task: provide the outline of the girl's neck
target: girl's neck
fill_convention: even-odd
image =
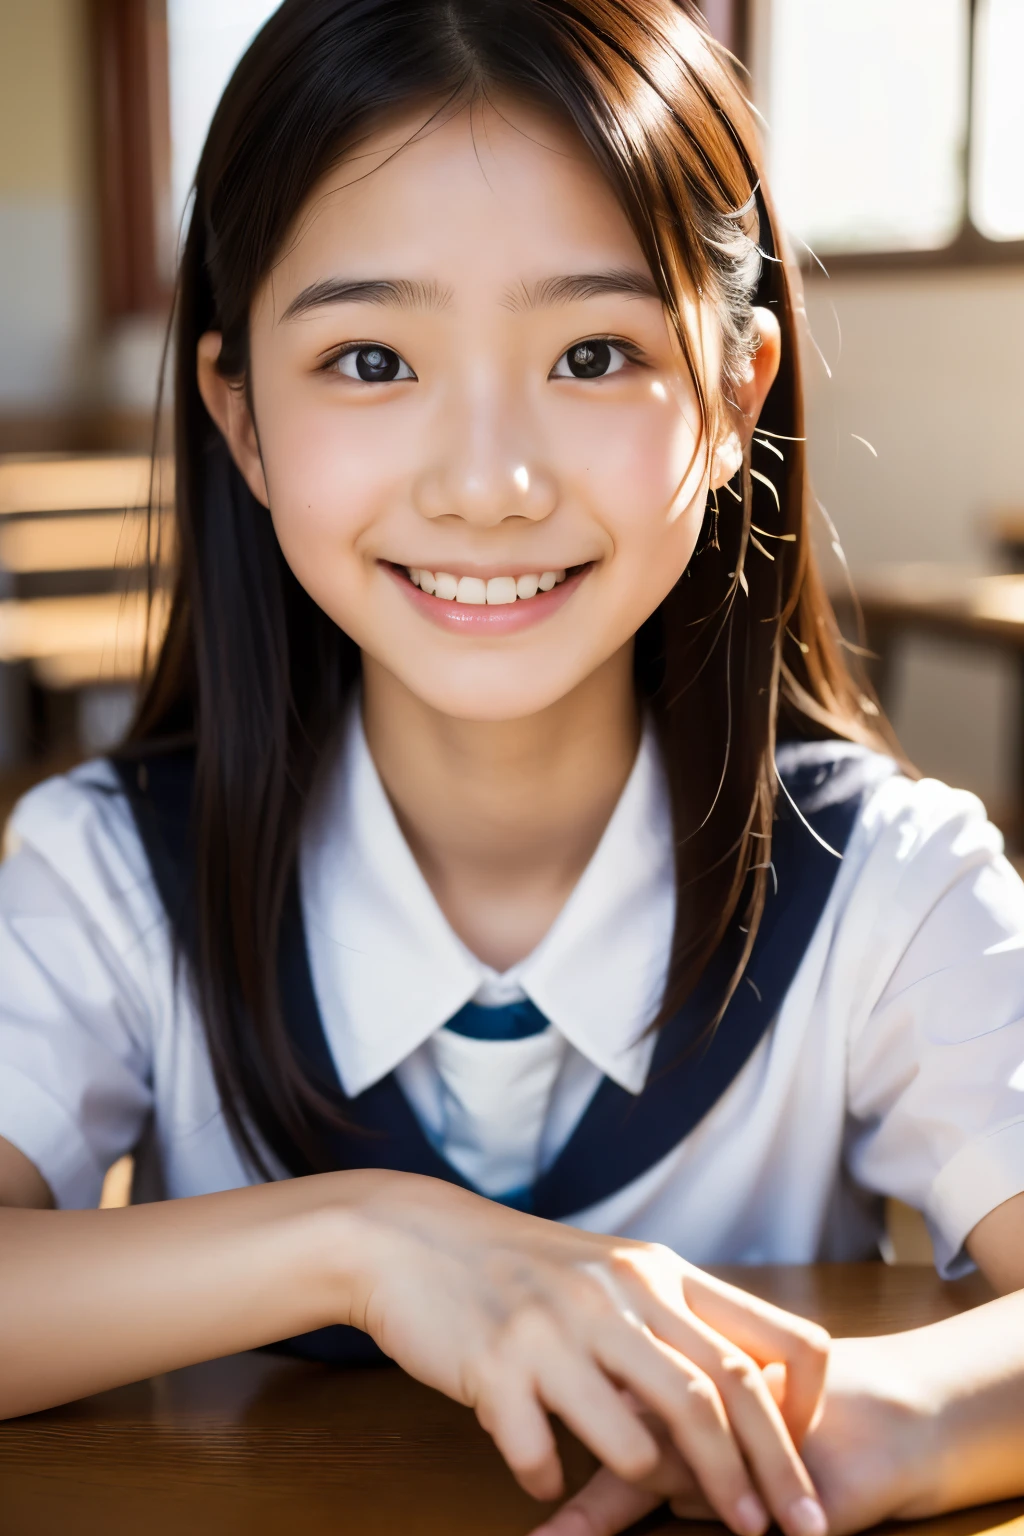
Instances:
[[[478,957],[501,972],[527,955],[547,932],[589,861],[628,778],[638,747],[640,725],[632,678],[632,647],[627,645],[573,692],[540,714],[513,721],[489,722],[459,720],[437,712],[408,691],[390,672],[364,656],[363,716],[368,745],[403,831],[425,877],[453,929]]]

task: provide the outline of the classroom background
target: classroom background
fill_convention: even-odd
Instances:
[[[1021,359],[1024,349],[1024,105],[1017,65],[1024,52],[1024,0],[706,0],[708,23],[749,70],[752,95],[764,119],[772,186],[806,276],[808,424],[822,556],[850,643],[866,647],[875,685],[908,754],[923,771],[980,793],[1017,856],[1024,845],[1024,443]],[[147,539],[159,540],[165,571],[173,562],[166,398],[157,404],[176,253],[188,207],[190,181],[212,109],[233,65],[276,0],[0,0],[0,827],[14,798],[39,777],[107,747],[127,722],[146,648],[159,638],[164,581],[147,611],[144,568]],[[158,512],[150,522],[141,510],[151,495]]]

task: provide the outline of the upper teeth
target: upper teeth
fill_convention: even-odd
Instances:
[[[515,578],[509,575],[494,577],[487,580],[477,577],[465,576],[460,578],[443,571],[433,572],[424,569],[407,568],[410,580],[425,592],[442,599],[466,604],[487,605],[511,604],[520,599],[532,598],[539,592],[546,592],[565,580],[565,570],[550,570],[537,574],[525,574]]]

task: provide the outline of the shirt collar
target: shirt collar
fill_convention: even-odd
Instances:
[[[551,929],[531,954],[501,977],[472,954],[448,925],[404,838],[371,757],[358,710],[352,711],[342,747],[308,809],[301,855],[301,885],[310,966],[328,1040],[346,1094],[355,1096],[391,1072],[474,996],[492,1003],[526,994],[576,1050],[629,1092],[639,1093],[645,1081],[655,1038],[644,1031],[658,1009],[670,951],[675,909],[671,819],[662,767],[651,728],[645,729],[633,769],[595,853]]]

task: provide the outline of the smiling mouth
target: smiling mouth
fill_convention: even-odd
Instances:
[[[584,571],[591,562],[560,570],[550,569],[535,573],[525,573],[518,576],[502,575],[487,579],[474,576],[459,577],[447,572],[400,566],[393,567],[426,594],[442,601],[477,606],[506,606],[529,601],[552,590],[568,578]]]

